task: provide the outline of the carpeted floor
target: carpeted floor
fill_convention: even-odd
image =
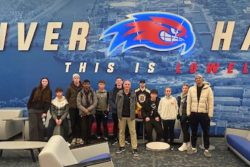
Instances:
[[[147,167],[164,167],[162,166],[171,167],[222,167],[220,166],[227,167],[243,167],[247,166],[243,161],[230,151],[227,148],[225,143],[224,138],[211,138],[211,142],[216,148],[212,153],[212,158],[209,159],[204,157],[202,150],[199,150],[197,154],[193,155],[188,155],[185,153],[177,151],[178,145],[176,145],[174,151],[169,151],[171,150],[160,152],[147,151],[143,145],[139,145],[139,157],[134,158],[131,153],[130,145],[127,145],[127,150],[123,153],[118,155],[114,152],[117,150],[118,146],[110,146],[111,153],[112,155],[113,161],[116,167],[126,167],[130,166]],[[29,151],[7,151],[9,150],[3,152],[3,156],[0,160],[0,166],[9,167],[32,167],[39,166],[38,162],[33,163]],[[36,156],[38,153],[36,151]]]

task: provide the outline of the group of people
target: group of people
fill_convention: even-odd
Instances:
[[[183,136],[183,145],[177,149],[180,151],[187,151],[188,154],[193,154],[197,152],[196,144],[198,127],[201,126],[203,132],[204,146],[204,154],[207,158],[212,156],[209,150],[209,134],[210,120],[213,115],[214,99],[212,90],[208,82],[204,81],[203,76],[199,74],[195,76],[195,85],[190,87],[187,83],[182,85],[182,93],[176,98],[171,95],[171,87],[165,87],[165,96],[161,98],[158,97],[158,93],[157,89],[147,90],[145,80],[140,80],[140,87],[134,91],[131,87],[131,82],[118,77],[116,79],[114,88],[109,93],[106,89],[106,84],[104,80],[100,80],[96,91],[92,88],[89,80],[80,81],[80,74],[73,74],[72,81],[64,97],[62,88],[55,89],[55,97],[53,100],[48,78],[42,78],[38,87],[34,88],[28,101],[30,136],[30,140],[44,140],[44,129],[43,120],[45,120],[48,110],[51,114],[47,134],[48,138],[55,134],[62,135],[67,141],[71,140],[71,144],[88,144],[90,139],[92,127],[92,123],[96,120],[96,135],[98,139],[102,138],[108,141],[108,121],[109,113],[112,114],[114,139],[117,139],[119,146],[117,154],[124,152],[127,134],[129,133],[131,141],[132,152],[134,156],[138,156],[137,145],[137,139],[141,125],[136,123],[136,118],[143,120],[144,125],[148,142],[153,141],[153,129],[157,132],[156,140],[165,142],[169,144],[172,151],[173,149],[174,139],[175,135],[174,130],[176,119],[180,120]],[[70,119],[71,129],[71,134],[69,135],[68,117]],[[189,129],[191,129],[191,141],[190,136]]]

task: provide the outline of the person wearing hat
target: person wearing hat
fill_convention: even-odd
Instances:
[[[52,99],[50,110],[51,116],[52,116],[49,122],[48,129],[48,138],[49,138],[53,135],[62,135],[67,142],[68,134],[68,123],[67,118],[69,107],[68,101],[67,100],[63,95],[63,90],[62,88],[58,88],[55,90],[56,96],[53,100]]]
[[[139,88],[138,87],[135,91],[137,98],[138,102],[137,105],[137,109],[136,111],[137,117],[141,118],[141,111],[144,104],[149,98],[150,100],[150,90],[146,88],[146,83],[144,79],[141,79],[139,85],[140,83]]]
[[[71,143],[72,145],[77,144],[83,144],[83,142],[81,138],[80,119],[79,110],[77,107],[77,103],[76,101],[77,95],[81,90],[82,88],[80,80],[80,75],[76,73],[72,75],[72,81],[69,87],[66,92],[66,99],[68,100],[69,106],[69,112],[71,128]]]
[[[77,98],[77,106],[79,110],[80,119],[81,131],[81,136],[85,144],[88,144],[91,134],[92,123],[93,123],[95,113],[96,113],[95,109],[97,105],[97,97],[95,91],[91,88],[90,81],[86,79],[82,83],[82,90],[78,93]]]
[[[214,95],[209,83],[204,81],[203,76],[199,74],[195,76],[195,80],[196,84],[189,89],[187,97],[187,114],[190,118],[190,124],[192,132],[191,139],[191,143],[192,147],[188,150],[188,154],[193,154],[197,153],[196,143],[197,141],[197,134],[199,123],[201,126],[201,128],[203,132],[204,148],[205,148],[204,155],[207,157],[211,157],[211,153],[209,151],[209,136],[210,120],[213,116],[214,104]]]
[[[158,113],[158,107],[160,100],[160,99],[158,96],[158,92],[156,89],[152,89],[150,93],[150,97],[151,98],[147,99],[142,108],[142,117],[145,123],[145,128],[148,141],[148,142],[152,142],[153,140],[152,133],[153,129],[155,129],[157,136],[156,141],[160,141],[162,139],[163,133],[160,117],[160,116]]]
[[[142,118],[142,110],[145,103],[149,98],[150,100],[150,90],[146,88],[146,83],[144,79],[141,79],[139,85],[139,89],[138,87],[135,91],[136,95],[138,101],[136,107],[136,117],[138,118]],[[142,126],[142,122],[136,122],[136,128],[137,136],[142,136],[142,132],[143,130]]]

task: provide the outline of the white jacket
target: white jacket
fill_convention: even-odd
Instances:
[[[158,108],[158,112],[161,118],[161,119],[166,120],[175,120],[177,116],[178,112],[178,106],[176,98],[172,96],[168,97],[164,96],[166,97],[162,97],[159,104]]]
[[[187,101],[187,114],[188,116],[192,113],[190,112],[207,113],[209,117],[213,117],[214,107],[214,97],[213,92],[211,88],[209,83],[208,82],[204,82],[204,86],[202,89],[199,102],[198,103],[197,94],[197,86],[195,85],[190,88],[188,92]]]

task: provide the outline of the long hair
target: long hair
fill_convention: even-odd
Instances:
[[[50,82],[48,78],[49,77],[42,77],[40,80],[38,87],[41,91],[43,87],[42,84],[42,80],[45,79],[48,81],[48,85],[44,88],[46,89],[50,89]]]

